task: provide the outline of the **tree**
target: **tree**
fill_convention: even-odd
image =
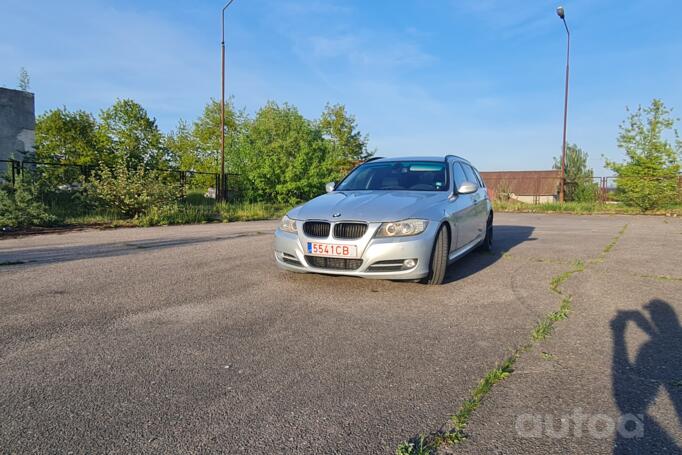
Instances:
[[[22,67],[19,74],[18,81],[18,88],[23,91],[29,91],[30,89],[30,78],[29,74],[26,69]]]
[[[35,138],[36,157],[39,161],[92,166],[104,162],[111,163],[110,151],[107,147],[107,138],[103,135],[95,118],[90,114],[84,111],[69,111],[65,108],[48,111],[39,116],[36,121]],[[44,179],[48,180],[53,185],[63,183],[72,183],[78,180],[82,173],[77,167],[46,167],[42,170]]]
[[[173,161],[180,169],[197,170],[196,161],[197,163],[197,143],[192,134],[191,128],[185,120],[180,119],[175,130],[170,131],[164,138],[164,145]]]
[[[155,119],[149,117],[148,113],[141,105],[130,99],[118,100],[109,108],[100,112],[100,127],[103,134],[107,137],[112,153],[123,158],[130,169],[135,169],[141,164],[148,167],[154,168],[166,165],[170,162],[170,156],[163,145],[163,136],[158,127]]]
[[[589,156],[577,144],[568,144],[566,151],[565,182],[565,201],[592,202],[596,199],[598,187],[593,181],[593,170],[589,168],[587,163]],[[561,157],[554,157],[553,169],[561,170]]]
[[[196,120],[193,125],[193,135],[197,141],[199,158],[204,165],[212,165],[212,172],[219,172],[221,152],[220,135],[221,114],[219,101],[211,100],[205,107],[201,117]],[[239,157],[241,144],[248,118],[244,111],[236,111],[231,100],[225,103],[225,152],[226,172],[234,172],[239,166]]]
[[[212,99],[205,107],[202,115],[191,126],[185,121],[181,120],[176,129],[167,135],[165,143],[167,148],[175,158],[180,168],[190,170],[215,173],[220,172],[220,102]],[[236,111],[230,100],[225,105],[225,148],[226,172],[232,173],[241,171],[241,145],[248,118],[244,111]],[[195,181],[202,185],[214,185],[215,182],[211,176],[196,176]]]
[[[678,195],[678,183],[680,168],[680,155],[682,151],[682,143],[675,127],[675,120],[671,116],[671,110],[667,108],[661,100],[653,99],[649,107],[643,108],[639,106],[637,110],[629,115],[628,119],[621,124],[618,145],[626,152],[626,162],[618,163],[608,160],[605,165],[617,174],[617,186],[623,201],[627,204],[635,206],[644,211],[676,202]],[[673,139],[672,144],[663,134],[670,134]]]
[[[106,139],[103,135],[95,118],[90,114],[81,110],[71,112],[64,108],[47,111],[39,116],[36,121],[35,138],[36,157],[41,161],[60,162],[65,162],[83,165],[96,164],[106,159]]]
[[[371,157],[372,153],[368,151],[367,146],[368,140],[367,136],[363,136],[357,128],[357,123],[355,117],[346,112],[345,106],[339,104],[333,105],[327,104],[318,122],[320,128],[324,138],[328,141],[330,152],[330,158],[334,165],[340,172],[349,170],[360,161],[364,160]]]
[[[249,124],[245,140],[242,173],[247,182],[250,199],[292,203],[315,196],[322,192],[324,184],[335,171],[327,158],[328,152],[321,130],[312,122],[305,119],[296,108],[288,104],[280,105],[270,102],[257,113],[254,120]]]

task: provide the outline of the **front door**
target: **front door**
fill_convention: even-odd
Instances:
[[[448,214],[452,224],[456,226],[456,240],[453,238],[453,245],[456,245],[456,249],[462,248],[475,240],[478,232],[477,225],[477,217],[475,199],[476,193],[468,194],[457,194],[456,190],[463,182],[468,180],[464,171],[459,163],[453,163],[454,189],[453,196],[449,205]]]

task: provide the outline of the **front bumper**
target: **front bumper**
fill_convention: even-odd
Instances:
[[[378,279],[406,280],[421,279],[428,275],[431,255],[438,226],[431,222],[424,232],[416,236],[393,238],[374,238],[375,233],[381,223],[370,223],[367,232],[362,238],[355,240],[344,240],[329,238],[314,238],[308,237],[299,230],[297,234],[284,232],[277,228],[275,235],[275,260],[280,268],[296,272],[306,272]],[[361,265],[353,270],[331,268],[313,267],[306,258],[308,242],[329,243],[345,245],[356,245],[358,253],[358,260],[362,261]],[[383,271],[380,265],[400,262],[408,259],[416,259],[416,266],[405,270],[397,270]]]

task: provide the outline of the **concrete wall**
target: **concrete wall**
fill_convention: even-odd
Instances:
[[[27,154],[33,152],[35,139],[35,117],[34,94],[18,90],[0,88],[0,159],[9,159],[13,157],[21,161]],[[0,171],[4,172],[7,167],[7,163],[0,163]]]
[[[531,204],[536,204],[551,203],[558,202],[559,198],[558,195],[542,195],[538,196],[528,195],[517,195],[513,194],[509,197],[520,202]]]

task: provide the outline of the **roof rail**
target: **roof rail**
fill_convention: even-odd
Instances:
[[[376,157],[372,157],[364,161],[364,163],[370,162],[376,160],[382,159],[384,157],[380,157],[374,156]]]
[[[465,161],[465,162],[470,163],[470,161],[457,155],[449,154],[445,156],[445,161],[446,161],[451,158],[454,159]]]

